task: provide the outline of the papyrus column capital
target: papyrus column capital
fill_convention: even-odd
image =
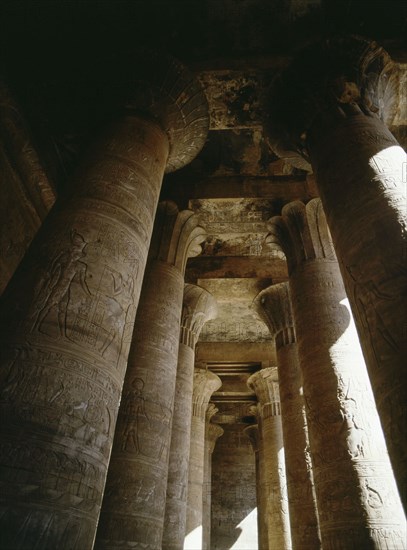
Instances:
[[[278,378],[277,367],[270,367],[259,370],[248,378],[247,383],[248,387],[255,392],[260,405],[263,406],[268,403],[279,403],[280,400],[279,395]]]
[[[250,441],[254,453],[257,453],[259,451],[260,443],[260,433],[258,424],[254,424],[247,427],[243,429],[243,431]]]
[[[213,452],[217,441],[224,433],[224,429],[220,426],[211,422],[207,422],[206,425],[205,437],[208,451],[211,455]]]
[[[201,419],[204,421],[206,417],[209,400],[213,392],[220,388],[222,383],[220,378],[215,374],[205,369],[199,368],[195,368],[194,376],[193,399],[193,408],[192,415]]]
[[[146,117],[155,121],[166,134],[169,142],[169,154],[165,171],[169,173],[181,168],[190,162],[199,152],[205,143],[209,127],[209,117],[207,100],[200,81],[184,65],[174,58],[161,52],[143,50],[133,59],[134,75],[128,73],[121,76],[115,84],[116,96],[113,100],[128,114],[135,113]]]
[[[196,285],[190,284],[185,284],[184,289],[183,310],[182,308],[180,342],[194,349],[200,333],[204,324],[208,321],[216,318],[218,311],[217,303],[214,297],[206,290]]]
[[[268,327],[272,336],[275,337],[277,348],[286,345],[291,344],[295,342],[295,337],[294,320],[291,307],[289,287],[288,283],[284,282],[270,286],[259,293],[253,301],[253,307]]]
[[[265,125],[268,130],[271,147],[280,157],[286,158],[295,166],[309,170],[308,138],[314,129],[322,124],[326,127],[335,125],[338,121],[357,115],[369,117],[377,116],[387,124],[391,124],[396,114],[399,100],[399,77],[397,68],[386,51],[375,42],[358,36],[338,37],[311,45],[300,54],[274,81],[269,91],[265,113]]]
[[[275,216],[269,220],[268,225],[270,231],[266,239],[267,244],[285,252],[289,273],[293,272],[296,267],[308,261],[317,260],[336,260],[335,252],[320,199],[316,198],[305,204],[300,201],[294,201],[284,206],[281,216]]]
[[[201,244],[205,239],[206,234],[204,229],[199,224],[198,216],[193,211],[189,210],[179,211],[175,203],[170,200],[159,203],[155,220],[153,234],[149,252],[149,260],[158,260],[171,264],[184,275],[187,259],[201,253]]]

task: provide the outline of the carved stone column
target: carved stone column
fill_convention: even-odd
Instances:
[[[206,101],[199,84],[175,61],[160,57],[156,63],[149,62],[138,72],[140,89],[125,103],[121,114],[100,137],[77,174],[70,197],[51,211],[2,297],[0,309],[0,335],[2,343],[0,386],[0,433],[2,465],[2,485],[0,493],[0,534],[2,547],[14,548],[35,545],[42,548],[89,549],[93,546],[133,326],[163,173],[181,166],[193,158],[205,141],[207,124]],[[129,96],[134,91],[129,84],[126,89]]]
[[[209,400],[213,392],[217,390],[221,385],[221,380],[217,375],[203,368],[196,367],[194,374],[190,450],[190,455],[188,481],[187,513],[185,549],[198,550],[202,547],[202,525],[203,503],[204,463],[205,429],[205,423]],[[209,410],[210,414],[215,413],[211,407]]]
[[[406,186],[403,175],[407,160],[406,154],[386,127],[391,124],[398,109],[400,85],[396,67],[385,50],[374,42],[353,37],[347,39],[326,41],[300,56],[275,85],[270,101],[270,118],[271,140],[275,151],[298,161],[302,155],[310,159],[334,244],[346,290],[351,305],[397,482],[405,507],[407,494],[407,402],[405,394],[407,375],[405,366],[407,313],[405,301],[407,293],[406,251],[407,247]]]
[[[184,541],[186,526],[187,494],[191,429],[193,384],[194,378],[195,346],[202,328],[205,322],[216,317],[217,313],[217,305],[215,300],[209,292],[198,286],[186,283],[184,290],[176,382],[174,409],[169,460],[169,466],[165,512],[164,530],[162,544],[164,550],[182,550]]]
[[[211,407],[215,408],[214,414],[216,414],[217,410],[212,403],[209,403],[208,409],[206,417],[205,434],[205,443],[204,474],[203,506],[202,519],[202,550],[210,550],[211,546],[211,489],[212,467],[212,455],[218,438],[222,436],[225,431],[219,425],[211,423],[210,420],[213,415],[213,411]]]
[[[271,219],[272,234],[267,238],[285,251],[288,265],[289,280],[303,381],[304,395],[323,549],[350,548],[403,548],[405,543],[403,514],[367,374],[338,266],[328,232],[320,200],[314,199],[306,205],[298,201],[285,205],[281,216]]]
[[[0,171],[1,175],[0,186],[0,218],[2,222],[2,230],[0,236],[0,294],[1,294],[24,255],[29,245],[55,201],[55,192],[49,181],[35,149],[33,145],[33,141],[21,111],[6,84],[0,78]]]
[[[292,543],[294,549],[314,550],[321,547],[319,535],[317,512],[308,444],[308,432],[306,422],[302,383],[294,325],[290,301],[288,283],[281,283],[272,286],[259,293],[254,302],[256,309],[269,328],[275,339],[278,367],[279,391],[280,395],[288,495]]]
[[[267,491],[267,528],[269,549],[278,548],[282,550],[291,550],[290,520],[289,516],[283,440],[277,370],[276,366],[261,370],[250,376],[247,382],[248,386],[256,393],[258,400],[259,419],[264,452],[264,461]]]
[[[188,210],[179,212],[174,202],[160,203],[156,218],[151,246],[137,314],[110,463],[96,541],[96,548],[110,548],[122,545],[124,540],[129,545],[147,545],[151,548],[161,548],[164,519],[172,421],[178,353],[181,311],[184,285],[184,272],[187,259],[201,250],[198,244],[204,240],[204,231],[197,225],[198,217]]]
[[[255,455],[256,477],[256,490],[257,512],[258,540],[258,548],[264,550],[269,550],[267,519],[267,491],[265,471],[263,444],[260,429],[258,424],[253,424],[244,429],[244,432],[250,440]]]

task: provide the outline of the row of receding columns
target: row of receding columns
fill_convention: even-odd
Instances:
[[[196,253],[202,234],[191,212],[178,212],[168,203],[158,214],[154,231],[162,231],[150,244],[163,174],[188,164],[205,143],[209,124],[206,98],[199,83],[182,65],[164,55],[145,55],[137,61],[137,82],[122,83],[123,103],[117,106],[117,118],[107,126],[82,163],[69,197],[54,207],[1,298],[0,450],[1,462],[0,519],[0,544],[2,548],[84,549],[133,545],[161,548],[181,314],[184,287],[183,274],[187,257]]]
[[[298,201],[285,206],[280,217],[271,218],[268,242],[286,253],[290,282],[271,286],[255,298],[255,307],[275,338],[278,367],[263,369],[250,377],[247,384],[256,392],[259,401],[258,432],[256,443],[258,469],[265,471],[258,473],[259,490],[267,494],[258,496],[260,540],[263,548],[291,548],[290,531],[293,548],[368,548],[405,548],[405,522],[368,375],[320,200],[315,198],[306,204]],[[271,415],[274,423],[265,423]],[[260,481],[265,474],[268,484]]]
[[[353,314],[369,377],[402,502],[406,508],[407,475],[406,400],[406,370],[405,366],[407,311],[405,302],[407,293],[406,255],[407,245],[407,215],[406,184],[403,178],[407,156],[385,124],[391,124],[400,101],[398,71],[387,52],[377,44],[359,37],[330,39],[310,48],[296,59],[273,83],[267,113],[270,143],[276,153],[307,169],[311,164],[335,249],[344,286]]]
[[[204,94],[183,68],[162,56],[140,67],[140,80],[146,79],[122,114],[101,137],[84,162],[70,197],[54,207],[1,300],[1,479],[0,538],[4,548],[92,548],[104,493],[101,527],[95,544],[112,548],[128,543],[158,549],[163,535],[182,305],[184,261],[197,243],[179,237],[191,216],[166,209],[164,239],[150,241],[163,172],[184,165],[202,147],[208,126]],[[377,405],[400,490],[405,499],[404,378],[405,313],[399,301],[405,298],[405,192],[402,180],[404,153],[371,108],[377,98],[363,88],[363,76],[379,73],[369,83],[389,81],[390,62],[382,48],[356,41],[347,53],[360,75],[333,74],[336,79],[327,96],[309,104],[319,107],[305,125],[291,128],[289,120],[283,121],[297,148],[308,149],[339,261],[339,266],[355,319]],[[297,204],[284,210],[282,218],[273,222],[273,240],[284,249],[289,264],[291,297],[297,337],[315,490],[322,544],[328,548],[400,548],[404,544],[397,496],[361,354],[351,344],[356,338],[336,260],[320,221],[323,214],[317,203]],[[281,471],[277,450],[281,445],[277,400],[269,393],[259,409],[259,425],[268,427],[278,459],[270,467]],[[282,127],[279,116],[305,104],[302,100],[283,107],[300,74],[295,66],[282,81],[280,103],[277,89],[273,108],[276,131]],[[284,480],[274,478],[272,500],[281,504],[274,521],[287,545]],[[168,231],[168,217],[172,218],[174,232]],[[267,518],[277,507],[268,505]],[[138,304],[144,275],[143,299]],[[286,466],[291,477],[297,471]],[[359,95],[345,92],[357,88]]]

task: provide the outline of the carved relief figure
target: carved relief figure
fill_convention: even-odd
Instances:
[[[83,291],[90,296],[92,295],[86,282],[86,276],[87,264],[80,260],[86,255],[85,248],[87,243],[82,236],[73,229],[70,236],[71,243],[70,247],[63,251],[53,260],[50,270],[41,282],[40,287],[35,298],[35,310],[34,314],[35,320],[31,331],[38,329],[41,333],[43,323],[50,312],[53,308],[57,308],[58,312],[58,324],[60,336],[67,337],[66,328],[67,315],[70,296],[71,285],[74,279],[77,278]]]
[[[106,311],[107,313],[105,323],[106,329],[106,334],[102,341],[102,344],[99,350],[103,356],[115,339],[122,339],[129,306],[125,310],[116,297],[120,296],[126,304],[128,302],[132,303],[133,299],[134,281],[131,275],[124,277],[119,273],[111,273],[112,281],[112,296],[106,298]]]
[[[398,345],[389,331],[378,310],[378,305],[382,300],[389,301],[397,299],[399,297],[383,293],[378,287],[375,281],[366,279],[358,265],[347,266],[347,270],[354,282],[354,297],[359,313],[361,321],[369,334],[374,355],[379,366],[381,361],[380,345],[377,344],[377,336],[381,335],[382,339],[388,345],[391,350],[398,351]]]
[[[357,404],[355,400],[349,397],[349,389],[350,382],[349,382],[347,394],[343,396],[343,392],[339,391],[338,396],[341,402],[341,411],[343,419],[343,424],[341,429],[341,433],[344,433],[346,440],[346,445],[348,453],[354,458],[361,456],[364,457],[364,447],[365,431],[357,425],[355,417],[357,410]]]
[[[138,454],[141,452],[139,438],[139,421],[141,416],[149,420],[145,411],[145,401],[143,395],[144,381],[140,378],[135,378],[132,382],[131,387],[132,389],[124,396],[124,402],[125,426],[121,448],[124,451],[128,449],[131,444],[133,448],[132,451]]]

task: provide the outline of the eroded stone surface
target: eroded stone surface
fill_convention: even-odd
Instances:
[[[211,506],[212,484],[212,455],[218,438],[222,436],[224,432],[223,428],[220,426],[211,422],[212,417],[213,419],[212,410],[206,415],[205,436],[205,445],[204,476],[203,501],[202,526],[202,550],[211,550]]]

